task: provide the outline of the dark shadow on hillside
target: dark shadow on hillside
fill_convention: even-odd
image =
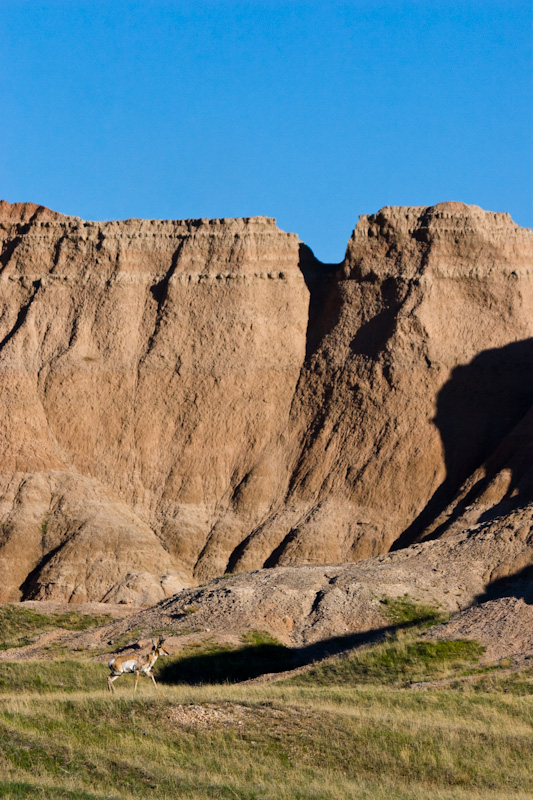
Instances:
[[[459,366],[454,369],[449,380],[440,391],[437,400],[437,410],[434,420],[441,436],[444,452],[446,477],[420,514],[394,543],[391,550],[397,550],[415,543],[426,529],[450,504],[464,482],[493,452],[502,440],[518,423],[533,404],[533,338],[483,351],[468,364]],[[448,525],[455,520],[483,489],[485,481],[480,481],[456,507],[453,514],[427,538],[438,538]]]
[[[169,684],[188,684],[193,685],[235,683],[256,678],[262,675],[283,672],[312,664],[330,656],[343,654],[360,646],[378,642],[402,629],[407,629],[428,622],[435,622],[434,615],[428,615],[427,619],[421,617],[415,621],[389,625],[370,631],[335,637],[300,648],[290,648],[280,644],[266,644],[250,645],[232,649],[215,649],[211,652],[186,656],[178,660],[161,665],[158,674],[158,681]]]
[[[324,263],[318,260],[307,245],[299,243],[299,260],[298,264],[309,292],[309,302],[305,359],[302,372],[309,363],[312,356],[318,349],[323,339],[335,326],[339,318],[343,303],[338,286],[338,273],[344,262],[333,264]],[[230,554],[225,571],[231,573],[235,568],[254,535],[254,530],[239,543]],[[290,540],[295,534],[291,531],[284,540],[267,559],[263,565],[265,569],[276,565],[278,557],[284,550]]]
[[[508,597],[513,597],[518,599],[522,599],[529,605],[533,604],[533,565],[530,565],[517,572],[512,575],[501,578],[494,581],[487,586],[484,592],[476,597],[476,601],[480,604],[487,601]]]

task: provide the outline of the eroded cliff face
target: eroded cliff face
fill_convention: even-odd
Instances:
[[[21,585],[25,596],[153,602],[187,584],[211,529],[237,490],[243,525],[254,526],[277,491],[277,447],[286,430],[291,403],[305,353],[308,292],[300,269],[298,237],[278,231],[273,220],[263,218],[181,222],[126,221],[95,224],[58,215],[39,207],[4,205],[1,285],[0,424],[2,537],[0,585],[3,599],[17,597]],[[253,503],[248,502],[241,480],[252,471]],[[230,551],[238,542],[238,532],[228,529],[226,546]]]
[[[235,564],[248,569],[274,552],[267,564],[357,560],[388,551],[389,547],[410,544],[427,533],[466,478],[482,464],[529,408],[533,399],[533,233],[515,225],[507,214],[494,214],[459,203],[444,203],[431,208],[386,208],[371,217],[362,217],[348,246],[345,262],[326,282],[318,281],[312,290],[311,319],[319,332],[303,367],[288,425],[294,440],[286,498],[240,548]]]
[[[31,204],[0,205],[1,266],[0,289],[0,600],[25,598],[153,603],[187,585],[222,573],[279,564],[357,560],[444,529],[459,518],[465,483],[483,466],[533,404],[533,283],[533,235],[504,216],[454,202],[427,208],[386,208],[374,216],[361,217],[339,268],[319,264],[294,234],[285,234],[267,217],[235,220],[84,222]]]

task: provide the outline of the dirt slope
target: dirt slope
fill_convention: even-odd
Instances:
[[[515,513],[505,528],[495,523],[484,523],[471,530],[444,539],[417,544],[400,551],[349,564],[287,566],[219,578],[203,587],[186,589],[153,607],[112,622],[96,630],[63,634],[62,642],[72,648],[100,648],[122,636],[126,643],[163,631],[173,654],[194,641],[239,641],[240,636],[250,630],[265,630],[293,648],[310,647],[319,642],[324,649],[334,637],[346,637],[347,647],[358,642],[361,635],[383,632],[395,626],[382,600],[408,597],[411,603],[435,606],[454,615],[449,623],[433,630],[440,636],[466,636],[494,646],[487,655],[491,658],[533,651],[530,628],[532,595],[524,590],[526,585],[531,587],[529,570],[533,564],[533,527],[530,508]],[[28,657],[39,653],[39,644],[3,654],[6,659]]]
[[[32,204],[0,204],[0,600],[31,598],[79,602],[94,600],[149,605],[185,587],[223,573],[267,566],[359,560],[430,535],[442,535],[523,508],[532,500],[527,456],[531,439],[526,416],[533,403],[532,296],[533,235],[505,216],[455,202],[428,208],[389,208],[359,221],[340,267],[321,265],[295,235],[280,231],[272,219],[86,222]],[[475,495],[476,511],[460,522]]]

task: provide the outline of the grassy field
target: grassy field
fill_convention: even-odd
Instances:
[[[60,629],[65,630],[83,630],[103,624],[111,619],[108,615],[84,615],[74,611],[66,613],[48,614],[40,613],[34,610],[12,605],[2,605],[0,609],[0,650],[23,646],[33,642],[38,634],[48,631]]]
[[[287,659],[284,647],[257,632],[249,635],[242,647],[227,651],[208,645],[160,667],[158,689],[145,679],[134,697],[132,675],[119,679],[115,697],[105,691],[106,666],[89,660],[0,663],[0,798],[161,798],[267,800],[334,800],[349,799],[524,800],[533,796],[533,774],[530,763],[533,741],[533,706],[530,675],[479,668],[480,646],[470,642],[430,642],[420,638],[417,626],[274,683],[220,683],[221,678],[238,681],[246,661],[266,653],[269,659]],[[412,689],[412,682],[445,678],[453,682],[444,688]],[[178,677],[192,673],[195,660],[205,685],[176,684]],[[214,664],[225,657],[237,671],[218,673]]]

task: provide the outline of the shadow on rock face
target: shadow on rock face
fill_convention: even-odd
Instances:
[[[442,440],[446,470],[446,477],[421,513],[397,540],[391,549],[396,550],[413,544],[454,498],[463,483],[493,452],[503,439],[521,420],[533,404],[533,339],[530,338],[498,348],[483,351],[468,364],[459,366],[454,369],[448,382],[442,387],[437,399],[437,410],[434,420]],[[485,480],[477,483],[457,506],[452,516],[427,538],[436,539],[452,521],[457,518],[483,489]]]
[[[476,597],[477,602],[480,604],[489,600],[493,600],[508,597],[514,597],[518,599],[522,599],[529,605],[533,605],[533,566],[529,565],[513,575],[507,576],[496,580],[487,586],[485,592]]]
[[[336,264],[324,263],[318,260],[308,246],[302,243],[299,246],[299,267],[309,291],[309,303],[308,322],[306,338],[306,358],[310,357],[324,337],[335,325],[340,315],[342,308],[342,298],[338,291],[338,282],[334,279],[336,274],[342,266],[343,262]]]
[[[441,435],[445,454],[447,478],[462,482],[489,455],[525,414],[533,402],[533,339],[527,339],[504,347],[483,351],[470,364],[454,369],[451,377],[439,393],[435,421]]]

